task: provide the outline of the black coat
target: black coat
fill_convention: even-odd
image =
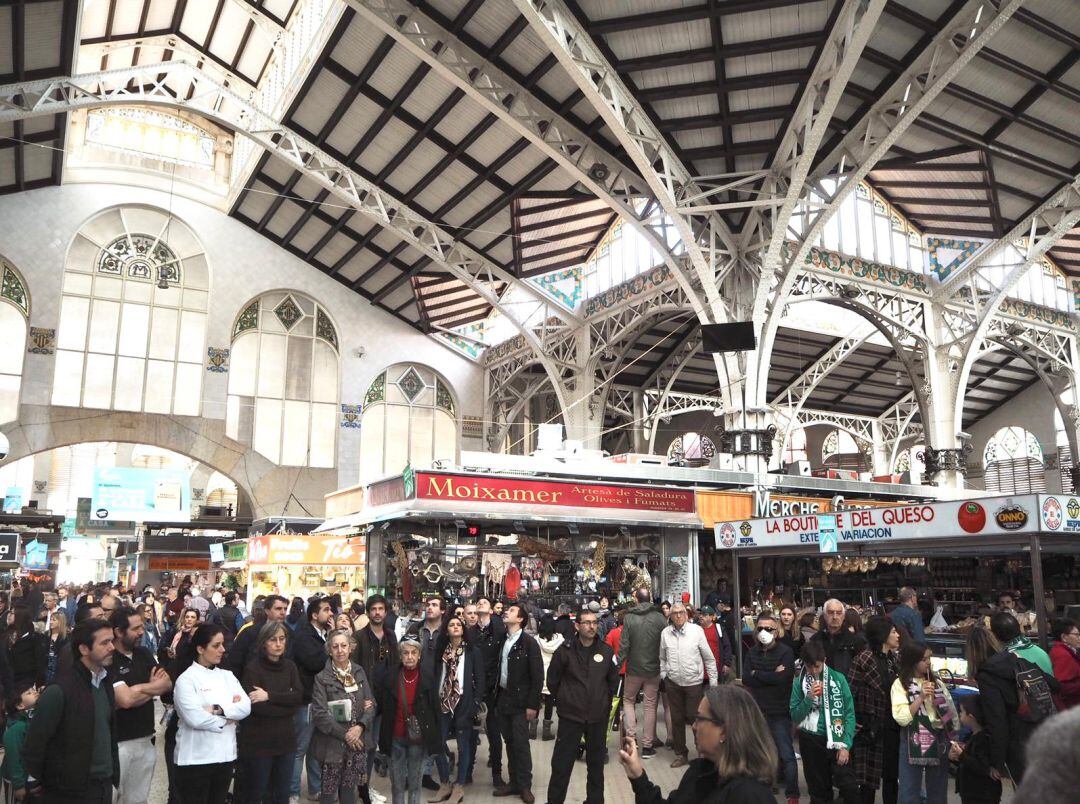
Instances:
[[[843,674],[845,678],[849,677],[852,663],[855,656],[865,648],[867,643],[863,637],[853,634],[844,627],[834,637],[826,630],[821,630],[810,639],[823,643],[826,653],[826,663],[829,669]]]
[[[547,687],[555,699],[559,718],[582,723],[606,722],[610,716],[611,702],[618,687],[619,677],[619,667],[614,662],[614,652],[611,647],[598,639],[587,649],[582,646],[579,637],[575,636],[573,640],[562,644],[552,656],[547,674]]]
[[[46,637],[31,630],[11,644],[6,638],[0,639],[0,676],[5,694],[9,694],[20,684],[33,684],[45,686],[48,656],[48,642]]]
[[[507,659],[507,687],[497,689],[497,705],[499,713],[520,713],[527,709],[539,710],[544,680],[543,661],[540,648],[535,639],[525,632],[521,632],[520,636],[509,652]],[[501,652],[500,654],[500,675],[496,679],[497,686],[501,678]]]
[[[393,668],[383,665],[376,668],[376,674],[373,684],[379,712],[381,717],[378,739],[378,751],[391,757],[400,692],[402,665]],[[420,682],[412,712],[419,720],[425,753],[430,754],[438,754],[444,751],[438,719],[438,709],[434,692],[421,673]]]
[[[310,622],[304,622],[297,627],[288,645],[288,655],[295,662],[300,673],[300,677],[304,692],[303,703],[310,703],[315,676],[325,668],[328,657],[325,638],[319,634]]]
[[[985,719],[984,726],[991,735],[991,762],[993,767],[1004,774],[1007,769],[1018,784],[1021,780],[1025,767],[1025,747],[1037,724],[1021,719],[1018,715],[1019,699],[1016,683],[1017,657],[1004,649],[989,658],[979,670],[976,678]],[[1051,678],[1052,687],[1056,682]]]
[[[637,804],[777,804],[769,784],[747,777],[737,777],[724,780],[720,779],[714,764],[707,759],[697,758],[690,762],[676,790],[665,799],[660,789],[649,780],[646,772],[630,783]]]
[[[479,650],[474,646],[466,645],[463,654],[464,666],[463,670],[464,682],[460,699],[454,711],[454,729],[459,733],[470,730],[479,706],[483,699],[486,688],[483,663]],[[440,657],[436,672],[433,677],[436,701],[440,703],[439,711],[441,711],[441,688],[442,674],[445,664]]]
[[[384,633],[382,642],[385,642],[385,657],[381,662],[379,658],[381,642],[373,635],[370,624],[356,632],[356,649],[354,653],[354,661],[364,669],[365,673],[369,679],[374,679],[376,664],[387,664],[392,668],[400,663],[396,633],[384,625]]]
[[[765,715],[779,717],[783,716],[790,717],[789,706],[794,672],[795,658],[789,648],[780,641],[767,651],[759,644],[746,651],[744,656],[742,680]],[[781,673],[775,669],[781,666],[785,669]]]
[[[985,730],[971,734],[964,744],[964,750],[959,761],[956,775],[957,783],[957,793],[965,800],[969,799],[984,802],[1000,801],[1002,793],[1002,783],[990,778],[991,762],[991,738],[989,732]]]
[[[555,619],[554,627],[556,632],[562,635],[567,642],[573,639],[576,635],[576,629],[574,623],[569,614],[564,614]]]
[[[472,642],[480,652],[484,666],[487,691],[487,697],[490,698],[498,684],[501,651],[506,634],[505,624],[493,615],[487,628],[482,628],[478,625],[471,628]]]

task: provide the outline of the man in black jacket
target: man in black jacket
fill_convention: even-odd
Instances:
[[[365,609],[368,616],[368,624],[356,634],[355,662],[363,668],[368,679],[374,683],[375,678],[384,674],[389,678],[396,677],[396,669],[399,663],[398,643],[395,633],[385,625],[388,606],[385,596],[376,594],[367,598]],[[373,734],[379,735],[381,726],[381,713],[377,712],[372,725]],[[368,779],[374,767],[375,751],[367,751]]]
[[[107,672],[114,654],[113,629],[104,619],[91,619],[78,624],[70,635],[71,650],[78,658],[40,696],[28,729],[23,755],[27,776],[27,791],[31,798],[43,794],[45,802],[62,802],[66,804],[111,804],[114,787],[120,783],[120,766],[116,737],[113,689],[107,681]]]
[[[326,637],[332,615],[330,604],[326,598],[312,596],[307,605],[305,622],[298,626],[289,644],[289,656],[297,664],[303,689],[303,704],[297,712],[295,721],[296,727],[297,745],[290,796],[300,797],[302,770],[315,724],[310,713],[313,683],[316,675],[325,668],[327,662]],[[309,756],[307,760],[309,798],[318,799],[321,789],[321,768],[319,763]]]
[[[214,621],[220,624],[225,630],[226,649],[232,644],[243,625],[244,618],[237,606],[238,596],[236,592],[231,591],[224,594],[224,604],[211,615]]]
[[[844,626],[845,606],[840,600],[832,599],[825,602],[823,609],[826,627],[813,636],[811,640],[823,643],[826,653],[826,664],[829,669],[842,673],[847,679],[850,675],[851,665],[854,657],[866,647],[865,639],[852,633]]]
[[[488,738],[493,787],[498,788],[505,786],[502,776],[502,737],[499,727],[499,720],[495,703],[499,677],[500,654],[506,635],[506,628],[502,621],[492,614],[492,600],[482,595],[477,602],[477,625],[471,629],[473,643],[480,651],[484,666],[484,676],[487,689],[484,701],[486,707],[485,730]],[[474,749],[471,762],[475,763],[476,747],[479,743],[479,731],[474,733]],[[472,780],[472,767],[466,779]]]
[[[528,730],[528,722],[538,717],[544,679],[543,662],[540,648],[535,639],[522,631],[526,615],[521,605],[514,603],[506,607],[503,617],[507,633],[500,655],[496,704],[501,734],[506,742],[509,783],[504,787],[495,788],[493,795],[497,797],[520,796],[524,804],[534,804],[535,798],[531,790],[532,778],[532,763]]]
[[[619,673],[612,648],[597,638],[599,616],[587,607],[579,613],[576,628],[578,633],[571,641],[563,643],[552,656],[547,675],[547,686],[556,703],[559,719],[558,733],[552,757],[552,771],[548,787],[547,804],[564,804],[576,756],[583,736],[585,740],[587,775],[585,804],[604,804],[604,771],[608,723],[612,699],[618,687]]]
[[[798,767],[793,744],[793,731],[789,705],[794,674],[795,658],[791,649],[778,640],[778,622],[771,615],[763,614],[758,617],[755,630],[755,644],[745,654],[742,679],[744,685],[751,693],[765,717],[784,771],[785,793],[788,802],[799,799]]]

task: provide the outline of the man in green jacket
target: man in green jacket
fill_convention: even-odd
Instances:
[[[626,736],[636,738],[636,713],[635,702],[639,691],[644,690],[644,735],[642,743],[641,758],[648,759],[655,756],[656,720],[660,681],[660,648],[661,634],[668,622],[661,610],[653,604],[650,590],[643,586],[634,593],[639,605],[626,613],[619,648],[618,665],[627,662],[623,698],[624,725]]]
[[[844,804],[861,804],[860,790],[850,760],[850,754],[856,726],[853,699],[845,675],[826,666],[824,643],[817,641],[807,641],[800,652],[804,670],[792,685],[790,704],[791,715],[800,732],[800,748],[805,779],[812,802],[833,801],[833,787],[839,789]]]

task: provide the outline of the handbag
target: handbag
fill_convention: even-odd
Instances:
[[[414,712],[410,711],[407,698],[403,674],[399,679],[401,694],[401,703],[405,711],[405,723],[408,743],[412,745],[416,745],[421,743],[423,738],[420,723]]]

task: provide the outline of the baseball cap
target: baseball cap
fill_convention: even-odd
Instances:
[[[710,606],[704,606],[699,609],[699,614],[706,615],[715,615],[715,609]]]

